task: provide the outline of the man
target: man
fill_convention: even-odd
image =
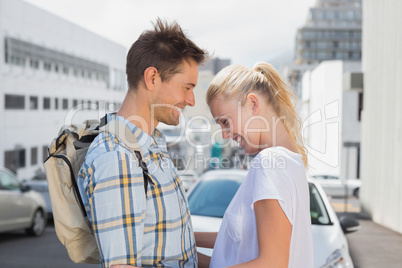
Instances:
[[[134,135],[139,144],[150,175],[150,182],[144,192],[143,169],[139,168],[139,158],[133,154],[120,138],[106,132],[99,134],[89,149],[79,175],[80,190],[97,239],[101,255],[101,263],[102,267],[155,266],[182,267],[197,267],[197,261],[195,243],[187,201],[176,170],[167,152],[164,137],[155,127],[161,122],[170,125],[178,125],[180,112],[187,106],[195,106],[193,90],[198,80],[198,65],[206,59],[207,53],[188,39],[177,23],[169,24],[158,19],[153,30],[144,32],[128,51],[126,69],[129,88],[120,110],[115,114],[107,114],[107,121],[116,120],[124,123]]]

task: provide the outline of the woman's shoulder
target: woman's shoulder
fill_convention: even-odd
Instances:
[[[267,148],[258,153],[253,160],[251,164],[251,168],[255,167],[261,168],[261,167],[270,169],[275,168],[286,168],[287,166],[300,165],[304,165],[302,159],[302,155],[291,151],[283,147],[273,147]]]

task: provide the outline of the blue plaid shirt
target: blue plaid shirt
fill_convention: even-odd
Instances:
[[[147,167],[151,176],[152,183],[148,183],[147,195],[145,195],[142,170],[133,154],[116,136],[104,132],[98,135],[89,148],[84,162],[79,173],[78,180],[81,195],[96,236],[101,255],[101,266],[106,267],[115,264],[127,264],[145,267],[163,266],[172,267],[197,267],[197,259],[195,243],[187,200],[176,169],[168,155],[164,136],[157,130],[150,136],[127,120],[117,115],[108,114],[108,123],[111,119],[122,120],[135,135],[141,147]]]

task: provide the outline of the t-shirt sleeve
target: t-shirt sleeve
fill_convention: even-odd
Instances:
[[[293,225],[293,207],[292,196],[294,196],[292,192],[293,190],[292,184],[285,169],[276,167],[271,167],[274,166],[269,164],[263,165],[264,161],[260,161],[260,163],[255,164],[251,170],[249,176],[248,180],[251,181],[252,199],[251,209],[254,210],[254,203],[260,200],[271,199],[277,199],[282,209],[286,215],[290,223]]]

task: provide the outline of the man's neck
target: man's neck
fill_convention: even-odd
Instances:
[[[151,117],[151,113],[150,108],[149,101],[146,95],[140,92],[141,90],[134,91],[129,89],[123,102],[121,107],[116,114],[126,119],[151,136],[158,123]]]

